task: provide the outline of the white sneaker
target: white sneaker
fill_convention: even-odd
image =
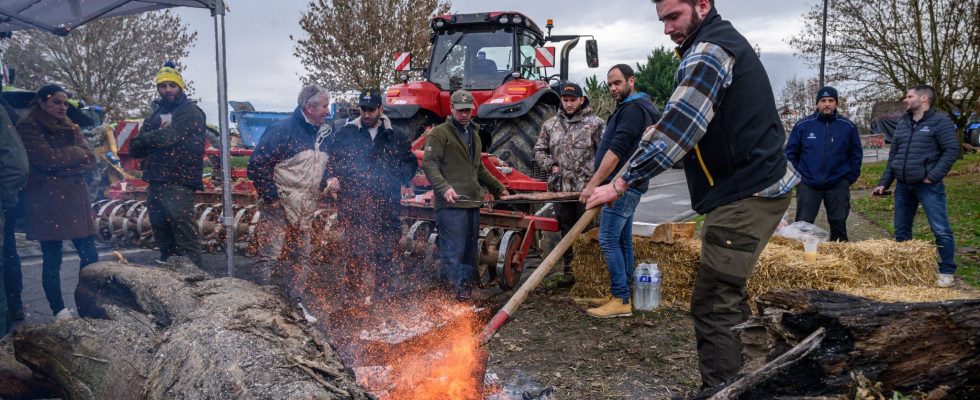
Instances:
[[[936,282],[936,286],[942,288],[948,288],[954,285],[954,274],[939,274]]]
[[[318,319],[308,312],[308,310],[304,307],[302,303],[297,303],[298,308],[300,309],[303,316],[306,321],[312,324],[317,322],[319,320]]]
[[[68,308],[64,308],[58,312],[54,317],[55,320],[65,320],[78,317],[77,316],[73,311],[72,311]]]

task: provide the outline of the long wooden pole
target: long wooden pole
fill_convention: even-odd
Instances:
[[[481,345],[485,345],[492,337],[510,318],[556,264],[566,251],[571,247],[575,240],[593,220],[603,206],[598,206],[586,211],[571,229],[552,250],[527,280],[518,289],[504,306],[494,316],[481,332],[478,338]],[[627,172],[633,159],[642,151],[638,148],[618,172],[612,175],[613,181]]]
[[[484,328],[479,337],[480,345],[488,343],[491,338],[509,319],[540,283],[569,248],[595,217],[601,207],[596,207],[586,211],[573,227],[558,243],[527,280],[516,291],[502,309],[500,309],[492,319]]]

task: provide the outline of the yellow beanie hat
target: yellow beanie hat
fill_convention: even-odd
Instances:
[[[174,82],[182,91],[186,91],[186,87],[183,79],[179,71],[176,70],[176,66],[169,60],[159,71],[155,79],[155,84],[158,85],[163,82]]]

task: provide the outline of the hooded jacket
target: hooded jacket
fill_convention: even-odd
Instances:
[[[549,180],[549,191],[582,191],[594,173],[594,159],[605,128],[605,122],[593,114],[589,100],[585,96],[585,101],[578,111],[570,116],[560,109],[558,113],[543,124],[534,148],[536,160],[541,167],[550,174],[553,166],[557,165],[559,169],[558,175]]]
[[[858,129],[851,121],[835,112],[829,116],[817,112],[797,122],[793,128],[785,148],[786,157],[800,174],[803,182],[812,187],[822,190],[832,187],[843,178],[853,185],[860,174],[863,152]]]
[[[615,172],[620,170],[635,152],[638,148],[646,128],[660,120],[661,113],[647,94],[639,92],[631,95],[618,104],[608,119],[595,157],[593,169],[597,171],[607,151],[613,152],[619,159],[619,163],[613,171],[602,183],[608,183],[617,176]],[[637,183],[633,188],[643,193],[647,192],[648,184],[648,179]]]
[[[948,173],[958,157],[960,149],[955,126],[946,115],[938,113],[930,107],[919,122],[913,121],[911,112],[907,112],[897,125],[889,153],[888,165],[879,182],[880,186],[889,187],[895,178],[902,183],[910,185],[922,182],[927,178],[933,183],[941,182]]]
[[[389,117],[382,115],[376,136],[373,140],[367,127],[363,126],[361,118],[357,118],[344,126],[330,138],[328,149],[330,160],[327,176],[339,178],[340,188],[338,194],[340,211],[338,217],[345,218],[358,216],[365,213],[398,220],[400,208],[400,187],[409,185],[418,168],[418,161],[411,149],[411,145],[407,137],[403,132],[393,129]]]
[[[297,107],[289,118],[278,121],[266,128],[250,158],[247,167],[247,175],[252,181],[261,199],[267,204],[280,201],[291,224],[302,227],[311,222],[317,207],[317,201],[320,191],[324,187],[326,170],[328,159],[326,139],[330,131],[329,124],[324,124],[321,129],[307,122],[301,108]]]
[[[155,100],[153,113],[141,125],[139,135],[130,141],[129,150],[132,157],[144,160],[142,164],[142,179],[153,184],[179,184],[197,190],[203,190],[203,161],[205,146],[206,117],[203,111],[181,93],[174,102]],[[161,128],[163,114],[172,114],[171,124],[167,127]]]

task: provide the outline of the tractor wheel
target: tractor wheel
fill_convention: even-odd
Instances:
[[[545,121],[553,116],[557,111],[555,107],[543,102],[539,102],[526,114],[520,117],[506,120],[500,120],[492,134],[492,139],[488,151],[518,170],[534,178],[547,179],[547,173],[534,162],[534,153],[533,149],[542,125]]]
[[[970,132],[969,136],[969,141],[972,146],[976,147],[980,147],[980,128],[977,128]]]
[[[410,118],[391,118],[392,127],[396,130],[407,136],[411,142],[421,136],[426,126],[430,124],[429,120],[425,115],[417,114]]]

